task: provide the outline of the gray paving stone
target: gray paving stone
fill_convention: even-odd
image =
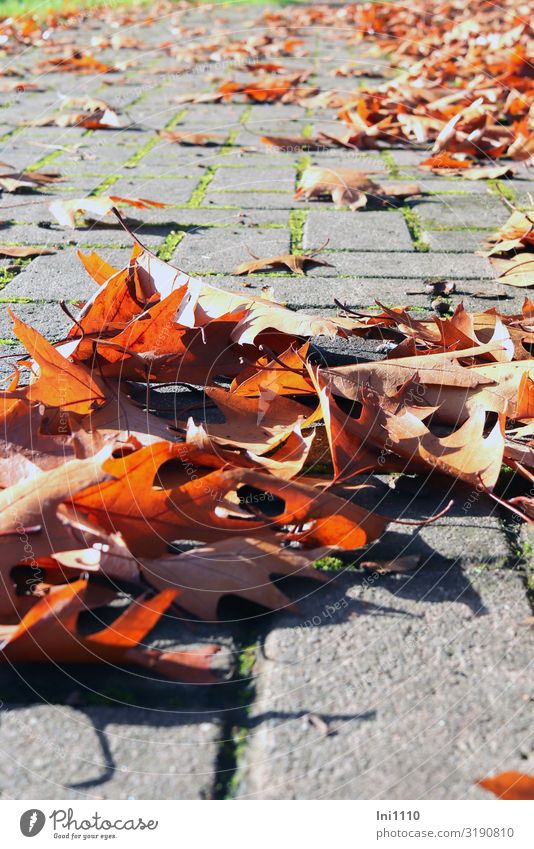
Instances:
[[[47,211],[42,220],[44,225],[48,224],[51,226],[40,226],[36,223],[27,223],[17,224],[5,221],[0,228],[0,238],[3,244],[42,246],[49,246],[66,245],[77,242],[76,231],[69,228],[63,228],[53,222],[52,216]]]
[[[242,209],[293,209],[304,208],[304,204],[300,203],[295,200],[292,192],[265,192],[261,191],[221,192],[214,191],[208,186],[208,190],[202,203],[202,207],[209,207],[210,205],[223,206],[230,206]]]
[[[64,299],[84,299],[90,297],[95,291],[95,284],[85,270],[77,255],[76,249],[70,248],[55,255],[38,257],[32,261],[30,265],[1,290],[2,298],[29,298],[33,300],[45,300],[58,301]],[[108,250],[102,252],[102,259],[116,267],[122,267],[128,262],[130,250]]]
[[[296,619],[284,615],[268,637],[257,668],[256,699],[251,709],[248,744],[242,764],[239,799],[363,799],[468,799],[487,798],[475,784],[477,778],[508,768],[531,772],[534,765],[532,730],[532,650],[521,622],[530,614],[521,579],[513,573],[455,569],[444,571],[426,565],[411,576],[349,575],[301,601],[302,614]],[[311,713],[326,722],[331,733],[327,736],[308,717]]]
[[[424,230],[423,235],[424,240],[429,246],[432,251],[456,253],[465,253],[472,254],[476,251],[482,249],[487,234],[479,231],[451,230]]]
[[[63,338],[71,326],[72,322],[57,303],[17,303],[12,306],[12,310],[16,316],[26,323],[29,324],[51,341],[57,341]],[[0,303],[0,339],[15,339],[12,328],[13,323],[7,311],[5,303]],[[4,297],[4,290],[0,290],[0,296]],[[17,345],[17,349],[22,349],[22,346]]]
[[[497,228],[504,222],[506,215],[499,201],[495,198],[479,196],[475,198],[466,198],[462,196],[443,196],[428,198],[414,202],[414,207],[425,227],[432,229],[443,227],[468,228]]]
[[[287,167],[244,168],[222,168],[218,170],[210,186],[211,191],[219,190],[228,191],[237,191],[250,189],[255,190],[293,190],[295,186],[295,170]]]
[[[320,246],[328,239],[328,248],[332,250],[338,249],[363,251],[380,249],[385,246],[388,251],[400,250],[405,251],[414,249],[411,236],[401,212],[324,212],[312,210],[308,213],[304,230],[304,249]]]
[[[399,149],[389,149],[388,154],[397,165],[404,166],[417,166],[423,159],[427,158],[428,154],[421,150]]]
[[[322,307],[325,314],[335,305],[335,299],[353,308],[372,307],[377,300],[389,305],[404,305],[430,308],[430,298],[424,291],[424,280],[411,281],[408,288],[404,279],[349,279],[338,280],[322,277],[312,278],[308,276],[284,276],[283,272],[279,275],[271,276],[259,273],[241,277],[221,276],[206,278],[207,281],[222,288],[242,292],[244,284],[253,295],[260,296],[264,287],[271,287],[274,299],[296,309],[314,307],[320,312]],[[406,294],[407,288],[420,294]]]
[[[333,251],[325,250],[320,257],[330,262],[335,267],[310,269],[308,273],[310,277],[316,276],[333,277],[341,275],[351,275],[359,277],[389,277],[393,272],[397,277],[412,278],[448,276],[452,279],[474,279],[493,278],[493,273],[488,260],[484,258],[465,254],[456,255],[418,252],[342,251]]]
[[[289,234],[275,229],[246,231],[241,229],[235,230],[223,229],[214,229],[207,232],[187,234],[177,247],[173,257],[173,262],[181,263],[192,273],[213,272],[230,274],[239,263],[252,259],[249,249],[257,256],[265,257],[288,253],[290,245]]]
[[[136,175],[135,171],[128,171],[108,190],[108,194],[129,198],[139,197],[164,203],[177,204],[184,204],[188,202],[196,184],[190,180],[160,180]]]
[[[219,725],[208,713],[189,717],[186,713],[132,708],[85,707],[78,709],[62,705],[43,704],[29,707],[12,707],[3,710],[0,720],[0,743],[4,761],[0,793],[3,798],[32,799],[79,798],[114,799],[209,799],[214,783],[214,773],[218,747]]]
[[[492,190],[491,192],[487,180],[478,180],[478,181],[463,179],[460,177],[437,177],[425,171],[419,169],[419,175],[418,180],[423,190],[432,194],[443,195],[449,195],[453,203],[455,193],[462,195],[481,195],[488,199],[493,198],[498,207],[501,203],[499,198]],[[506,181],[511,186],[511,181]]]

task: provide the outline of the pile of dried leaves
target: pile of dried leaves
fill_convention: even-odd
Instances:
[[[273,579],[275,575],[322,576],[310,568],[317,558],[334,549],[356,550],[381,536],[389,519],[363,506],[361,472],[405,472],[443,481],[443,475],[493,496],[503,462],[534,483],[534,399],[531,348],[534,337],[534,305],[526,298],[521,314],[503,315],[494,310],[472,315],[459,306],[452,316],[417,320],[402,307],[330,318],[294,312],[274,302],[215,288],[167,264],[136,242],[128,267],[116,270],[95,254],[79,256],[98,287],[61,343],[53,345],[14,315],[14,332],[28,353],[19,359],[3,399],[4,458],[0,463],[3,551],[0,605],[4,660],[134,662],[182,680],[212,681],[211,646],[200,653],[167,654],[138,647],[141,640],[167,608],[174,606],[196,617],[215,619],[222,595],[240,595],[270,608],[290,604]],[[315,365],[309,340],[314,337],[381,337],[391,342],[387,359],[328,368]],[[152,401],[155,388],[178,390],[184,385],[203,388],[203,403],[168,418],[156,414]],[[106,606],[124,596],[132,600],[112,626],[87,637],[76,628],[79,611]],[[526,495],[509,500],[508,506],[525,518],[534,517],[534,497]],[[193,539],[203,546],[176,554],[176,542]]]

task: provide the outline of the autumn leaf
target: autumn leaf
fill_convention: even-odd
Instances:
[[[51,213],[62,226],[76,228],[76,215],[81,212],[87,217],[100,218],[110,214],[116,205],[123,205],[141,209],[164,208],[171,204],[140,198],[123,198],[125,197],[99,195],[94,197],[90,196],[83,198],[62,201],[58,200],[51,202],[48,207]]]
[[[30,122],[25,122],[22,126],[56,126],[62,128],[71,127],[81,127],[92,130],[103,129],[121,129],[125,126],[119,115],[112,109],[106,105],[81,112],[59,114],[55,116],[40,118]]]
[[[530,800],[534,799],[534,776],[529,775],[514,771],[507,771],[490,778],[479,780],[477,783],[482,787],[501,799],[506,800]]]
[[[379,202],[386,202],[388,198],[394,198],[401,199],[422,193],[418,183],[379,184],[370,179],[367,173],[355,169],[345,168],[322,168],[312,166],[305,169],[301,177],[300,185],[295,195],[296,199],[310,199],[323,196],[330,196],[338,209],[347,206],[353,209],[358,209],[367,205],[368,197]]]
[[[294,273],[304,275],[306,265],[332,267],[330,263],[317,258],[314,254],[287,254],[262,259],[255,257],[249,261],[241,263],[233,270],[232,274],[237,275],[241,275],[248,274],[267,269],[285,268]]]
[[[139,646],[141,642],[157,623],[177,595],[177,590],[165,590],[151,599],[141,596],[129,605],[109,627],[105,627],[93,634],[84,635],[77,629],[77,620],[80,613],[88,608],[88,582],[82,579],[50,590],[29,612],[3,642],[0,651],[0,660],[14,662],[99,663],[139,665],[176,680],[200,683],[213,683],[219,679],[211,670],[211,659],[218,647],[208,646],[198,652],[165,652]]]
[[[186,133],[175,131],[161,130],[159,134],[161,137],[170,142],[184,145],[199,146],[220,146],[226,143],[227,135],[218,133],[208,133],[198,132]]]
[[[49,185],[60,181],[63,179],[59,174],[53,173],[35,171],[29,172],[19,172],[13,170],[0,175],[0,187],[7,192],[15,192],[19,190],[29,190]]]
[[[34,247],[10,246],[0,245],[0,256],[7,257],[22,258],[54,254],[56,250],[45,247]]]
[[[95,551],[97,568],[115,580],[126,573],[131,577],[137,572],[144,583],[159,591],[177,590],[175,605],[200,619],[215,621],[218,617],[218,609],[221,599],[229,595],[243,598],[274,610],[285,609],[294,610],[294,606],[284,592],[280,576],[288,576],[310,579],[320,582],[325,580],[325,576],[311,568],[312,563],[324,554],[324,549],[305,551],[280,547],[280,540],[273,535],[234,539],[224,539],[206,547],[196,548],[182,554],[153,559],[134,559],[127,550],[118,548],[109,552]]]

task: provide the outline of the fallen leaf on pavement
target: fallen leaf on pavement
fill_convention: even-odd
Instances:
[[[62,226],[76,228],[76,214],[81,213],[89,217],[100,218],[110,214],[115,206],[123,205],[141,209],[160,208],[166,208],[168,204],[142,198],[127,198],[115,196],[100,195],[93,197],[88,197],[62,201],[58,200],[51,202],[48,207],[51,213]]]
[[[507,771],[490,778],[479,780],[477,783],[482,787],[501,799],[506,800],[534,800],[534,776],[529,775],[514,771]]]
[[[29,247],[0,245],[0,256],[7,257],[21,258],[52,254],[56,253],[55,249],[44,247]]]
[[[232,274],[237,275],[249,274],[271,268],[286,268],[296,274],[304,275],[306,266],[325,266],[332,267],[331,264],[323,260],[319,259],[313,254],[289,254],[264,258],[255,257],[249,261],[241,263],[233,270]]]

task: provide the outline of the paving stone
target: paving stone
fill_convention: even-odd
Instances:
[[[134,171],[126,173],[109,189],[109,193],[122,197],[131,198],[139,197],[164,203],[177,204],[184,204],[188,202],[195,187],[194,181],[186,180],[168,180],[164,181],[141,176],[137,176]]]
[[[296,167],[302,159],[303,155],[302,151],[293,152],[276,150],[272,147],[262,144],[258,138],[250,138],[246,146],[231,148],[220,160],[221,167],[250,167],[271,168],[275,169],[289,167]]]
[[[423,239],[429,245],[431,250],[439,252],[462,253],[472,254],[476,251],[483,249],[483,247],[487,234],[479,231],[453,230],[449,231],[445,230],[425,230],[423,233]]]
[[[210,205],[223,206],[230,206],[242,209],[293,209],[304,208],[304,204],[296,201],[292,192],[265,192],[253,191],[231,192],[230,191],[222,192],[214,191],[209,187],[202,203],[202,207],[209,207]]]
[[[27,223],[17,224],[10,222],[4,222],[0,228],[0,238],[5,245],[17,245],[50,246],[66,245],[77,242],[76,232],[69,228],[63,228],[53,223],[52,216],[48,213],[43,216],[43,224],[48,226],[41,226],[37,223]]]
[[[425,226],[431,229],[443,227],[468,228],[497,228],[504,222],[506,215],[501,205],[490,198],[481,197],[473,198],[467,198],[460,196],[445,196],[426,198],[420,201],[414,201],[414,207],[419,217]]]
[[[191,273],[215,272],[230,274],[239,263],[252,259],[248,249],[258,256],[268,257],[288,253],[290,246],[290,236],[276,229],[256,230],[250,232],[239,229],[235,231],[226,229],[212,229],[208,232],[187,234],[178,246],[173,256],[173,261],[179,264],[183,263]]]
[[[398,166],[418,166],[421,161],[427,157],[425,151],[405,149],[388,149],[388,155]]]
[[[219,163],[221,157],[219,148],[183,146],[159,143],[148,151],[135,166],[134,173],[138,175],[152,175],[166,180],[176,178],[191,178],[198,182],[205,169]],[[124,177],[128,175],[130,168],[123,168]]]
[[[488,182],[484,180],[471,180],[449,177],[435,177],[427,172],[419,170],[418,182],[423,190],[432,194],[443,195],[449,195],[453,202],[455,193],[466,195],[481,195],[488,199],[492,196],[497,201],[496,206],[500,205],[500,199],[489,189]]]
[[[289,167],[267,168],[222,168],[218,170],[210,186],[210,190],[236,191],[249,189],[256,190],[261,189],[270,190],[293,190],[295,186],[295,171]]]
[[[332,268],[317,268],[308,270],[308,277],[319,276],[330,277],[351,275],[361,277],[389,277],[393,272],[397,277],[412,278],[448,276],[452,279],[474,279],[493,278],[493,274],[489,261],[485,258],[464,254],[456,255],[418,252],[342,251],[333,251],[325,250],[320,257],[332,263]]]
[[[534,766],[532,739],[532,654],[521,622],[530,614],[521,579],[511,572],[431,568],[427,564],[411,576],[347,575],[301,601],[299,619],[280,614],[277,627],[268,636],[257,668],[256,699],[250,710],[250,727],[238,795],[241,799],[384,799],[468,799],[487,798],[475,784],[477,778],[509,768],[529,772]],[[311,714],[326,722],[331,733],[326,737],[318,722],[307,719]]]
[[[86,272],[78,256],[75,248],[68,248],[55,255],[38,257],[25,269],[1,290],[1,297],[6,298],[29,298],[33,300],[48,300],[52,301],[86,299],[94,293],[96,285]],[[119,250],[108,250],[102,252],[102,259],[116,267],[122,267],[128,263],[130,253],[129,249]]]
[[[287,210],[261,210],[221,209],[188,208],[180,207],[170,209],[166,214],[175,218],[180,224],[196,226],[199,231],[203,229],[208,230],[211,225],[225,226],[266,227],[287,228],[289,214]],[[162,209],[161,216],[166,213]]]
[[[0,722],[0,745],[3,752],[3,765],[0,794],[4,798],[31,799],[78,798],[115,799],[208,799],[212,791],[220,730],[218,721],[208,714],[188,715],[179,711],[142,710],[125,706],[114,708],[97,706],[78,709],[62,705],[43,704],[30,707],[12,707],[3,710]]]
[[[303,244],[306,249],[321,246],[328,238],[328,248],[332,250],[338,249],[363,251],[368,250],[376,250],[383,246],[387,246],[388,251],[400,250],[405,251],[415,249],[405,221],[400,212],[330,212],[310,211],[306,219]]]
[[[48,339],[52,341],[57,341],[63,338],[73,323],[64,312],[58,303],[17,303],[12,306],[13,313],[19,318],[36,329]],[[0,306],[0,338],[16,340],[13,331],[13,323],[6,309],[6,305],[3,302]],[[23,350],[17,339],[17,351]],[[0,290],[0,296],[5,297],[4,290]]]
[[[405,305],[430,308],[430,298],[424,291],[424,280],[409,281],[409,292],[416,291],[420,294],[406,294],[407,287],[405,279],[366,279],[336,280],[324,277],[311,278],[307,276],[284,276],[283,272],[279,275],[267,275],[259,273],[241,277],[221,276],[206,278],[206,281],[222,288],[242,292],[244,284],[255,296],[260,296],[264,287],[271,287],[274,299],[296,309],[314,307],[326,314],[329,308],[333,308],[336,300],[352,308],[367,308],[374,305],[377,300],[389,305]]]

